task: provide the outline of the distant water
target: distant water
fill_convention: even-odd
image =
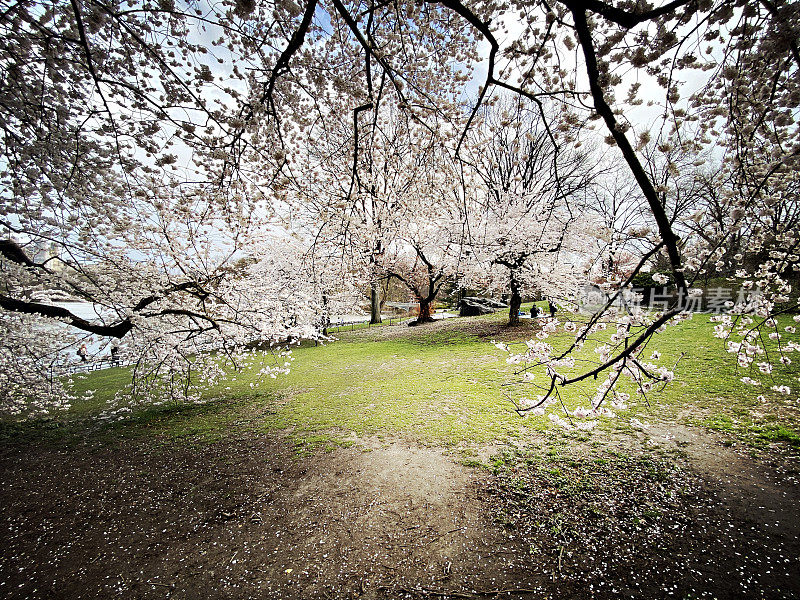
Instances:
[[[89,321],[99,321],[103,314],[109,315],[107,310],[103,311],[101,307],[89,302],[63,302],[58,301],[47,303],[52,305],[62,307],[68,310],[76,316]],[[98,358],[102,358],[110,355],[109,344],[109,338],[100,337],[86,333],[85,341],[90,357]],[[64,324],[55,322],[48,325],[57,336],[59,332],[67,331],[80,334],[79,330]],[[79,360],[75,352],[75,348],[70,348],[64,351],[65,357],[71,360]]]
[[[334,325],[340,324],[361,323],[367,322],[371,319],[369,314],[349,314],[345,315],[335,315],[331,317],[331,324]],[[431,316],[436,320],[444,319],[458,316],[459,314],[445,311],[437,311]],[[390,315],[382,314],[381,317],[383,321],[388,321],[390,318],[397,319],[398,315]],[[413,315],[400,316],[402,319],[413,318]]]
[[[49,304],[65,308],[75,315],[88,321],[99,321],[103,315],[110,316],[110,312],[95,304],[81,301],[82,302],[50,302]],[[100,358],[109,356],[110,339],[87,334],[86,343],[91,357]],[[331,324],[360,323],[369,321],[369,314],[348,313],[331,316]],[[53,322],[51,326],[54,333],[65,331],[68,326]],[[436,312],[433,316],[438,319],[457,315],[444,312]],[[65,355],[71,358],[74,354],[74,349],[65,351]],[[388,320],[391,315],[382,314],[382,320]],[[69,328],[73,333],[78,330]]]
[[[50,302],[49,304],[65,308],[77,316],[90,321],[99,320],[103,313],[102,307],[89,302],[84,302]],[[104,313],[108,314],[107,309]]]
[[[50,302],[49,304],[65,308],[78,317],[91,321],[99,321],[103,315],[110,315],[108,310],[89,302]],[[349,314],[331,315],[331,322],[349,323],[354,322],[358,323],[369,319],[369,314],[347,313]],[[390,315],[382,315],[382,319],[388,319]]]

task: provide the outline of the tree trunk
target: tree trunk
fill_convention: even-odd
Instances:
[[[522,299],[517,286],[512,281],[511,290],[511,295],[509,303],[509,317],[508,326],[514,326],[520,324],[519,315]]]
[[[436,284],[441,275],[435,277],[432,265],[428,264],[428,288],[425,296],[420,292],[418,288],[414,290],[419,300],[419,315],[416,324],[428,323],[434,321],[432,315],[433,303],[438,293],[439,289]]]
[[[428,297],[426,298],[420,298],[419,303],[419,314],[416,322],[419,324],[424,323],[431,322],[435,319],[432,318],[432,299]]]
[[[380,304],[380,291],[377,283],[373,282],[371,285],[371,313],[370,324],[377,324],[382,322],[381,317]]]
[[[323,293],[322,298],[323,308],[322,312],[321,327],[321,332],[322,336],[328,336],[328,327],[330,323],[330,316],[328,310],[328,299],[327,294]],[[318,340],[315,340],[315,346],[318,344]]]

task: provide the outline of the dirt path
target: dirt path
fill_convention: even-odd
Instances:
[[[735,514],[748,518],[764,532],[777,535],[789,541],[800,539],[800,459],[795,452],[762,452],[757,460],[751,455],[752,449],[745,445],[736,443],[731,444],[729,438],[699,428],[673,424],[659,424],[652,427],[649,433],[652,439],[668,448],[673,447],[686,453],[688,462],[707,484]]]
[[[651,442],[683,449],[702,474],[673,466],[673,461],[630,450],[628,459],[598,459],[596,445],[567,443],[559,458],[508,460],[499,475],[461,466],[439,449],[420,447],[398,440],[386,444],[373,441],[300,459],[280,435],[249,435],[225,442],[198,446],[146,442],[68,447],[5,447],[0,452],[0,596],[10,598],[542,598],[681,597],[734,597],[740,589],[759,591],[758,598],[798,598],[798,495],[796,485],[767,481],[756,462],[711,442],[694,430],[650,431]],[[488,591],[519,590],[497,595]]]
[[[365,451],[354,447],[299,460],[281,439],[272,437],[199,447],[84,448],[8,451],[2,457],[0,508],[2,559],[0,563],[0,596],[12,598],[229,598],[384,597],[400,588],[458,582],[458,587],[502,584],[508,555],[501,554],[503,535],[495,529],[478,499],[476,482],[483,474],[456,464],[439,450],[409,446],[399,442]]]

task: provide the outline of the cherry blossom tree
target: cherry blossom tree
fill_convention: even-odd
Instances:
[[[442,132],[429,130],[390,105],[372,115],[373,121],[365,140],[352,136],[352,152],[323,152],[324,160],[312,159],[300,193],[300,204],[312,208],[307,217],[320,250],[336,248],[351,277],[365,277],[370,283],[373,322],[378,311],[377,288],[379,282],[394,279],[400,282],[420,304],[418,323],[430,321],[432,305],[444,283],[455,276],[462,252],[464,221],[460,200],[464,192],[457,169],[450,157],[446,146],[448,139]],[[336,146],[341,138],[327,137]],[[317,142],[313,148],[328,147]]]
[[[584,201],[594,176],[587,153],[571,148],[558,149],[554,144],[535,106],[519,98],[506,98],[496,102],[482,114],[479,126],[473,127],[463,153],[473,175],[469,185],[473,202],[466,214],[472,252],[471,263],[479,268],[470,272],[474,281],[495,292],[510,292],[509,325],[519,324],[519,310],[523,295],[544,295],[551,298],[575,299],[580,275],[578,255],[586,251],[588,242],[580,230],[586,226]]]
[[[650,213],[646,224],[653,232],[654,246],[644,251],[631,277],[658,253],[665,254],[681,299],[691,294],[686,271],[700,266],[706,259],[685,255],[674,222],[668,211],[665,186],[648,170],[642,149],[652,140],[658,152],[667,153],[685,143],[730,147],[732,164],[738,165],[756,194],[762,194],[767,177],[785,177],[786,166],[797,159],[793,144],[797,134],[788,108],[796,105],[796,41],[786,24],[796,17],[786,5],[752,3],[740,13],[723,3],[698,4],[684,0],[676,1],[642,9],[601,2],[568,2],[507,5],[485,2],[474,6],[456,2],[429,3],[453,12],[470,25],[475,36],[488,44],[485,78],[456,151],[462,157],[467,134],[493,90],[500,88],[525,96],[544,111],[544,100],[558,99],[586,131],[599,120],[609,143],[615,146],[641,192],[640,205]],[[630,327],[624,342],[599,365],[583,374],[579,380],[597,376],[641,350],[641,344],[680,314],[683,306],[675,304],[668,311]],[[779,90],[767,98],[762,110],[745,95],[753,71],[739,71],[742,61],[755,66],[765,93],[775,81]],[[647,99],[662,115],[656,124],[647,116],[638,123],[622,115],[642,104],[642,89],[647,89]],[[549,129],[558,146],[580,142],[574,128],[568,132]],[[497,41],[505,23],[516,23],[510,44]],[[745,116],[757,115],[756,122],[765,124],[757,133],[743,125]],[[404,71],[395,64],[378,64],[393,77]],[[765,141],[781,140],[769,152],[753,150]],[[377,63],[381,52],[362,44]],[[734,110],[727,110],[726,98],[742,104]],[[358,20],[352,20],[350,31],[359,30]],[[691,75],[693,84],[683,84]]]
[[[768,193],[772,185],[782,186],[797,159],[797,128],[791,113],[797,105],[797,45],[795,24],[797,16],[788,4],[745,3],[741,12],[724,3],[699,4],[680,0],[656,6],[630,7],[601,2],[576,2],[510,7],[508,12],[517,11],[524,21],[513,43],[502,47],[482,11],[454,5],[491,46],[485,91],[494,86],[512,90],[535,101],[559,96],[568,107],[586,107],[585,118],[599,120],[636,181],[650,215],[648,221],[656,236],[656,246],[644,253],[632,276],[659,251],[666,254],[678,292],[676,298],[686,299],[691,293],[686,274],[702,266],[708,257],[685,256],[668,211],[664,186],[647,170],[641,150],[654,136],[658,152],[668,153],[679,143],[719,144],[728,149],[730,163],[739,172],[736,203],[739,210]],[[637,381],[660,377],[640,359],[648,338],[681,315],[683,304],[677,301],[661,314],[625,320],[615,343],[599,351],[599,364],[576,376],[560,376],[556,367],[564,358],[543,350],[534,362],[548,367],[552,385],[546,387],[543,403],[553,397],[554,388],[610,372],[606,393],[626,368]],[[776,257],[760,268],[759,281],[785,296],[786,282],[776,272],[791,267],[797,236],[781,232]],[[651,118],[638,123],[623,116],[640,104],[645,83],[651,103],[660,102],[662,116],[654,128]],[[600,321],[593,318],[575,339],[579,345]],[[608,311],[616,298],[610,298],[600,312]],[[759,100],[753,102],[754,72]],[[660,87],[664,91],[660,101],[653,92]],[[623,294],[628,281],[624,281],[616,294]],[[692,76],[694,85],[683,83]]]
[[[432,321],[433,304],[444,284],[455,279],[464,258],[464,241],[461,236],[462,222],[460,215],[446,199],[431,194],[419,199],[426,204],[404,215],[414,217],[404,221],[401,216],[398,222],[404,224],[402,231],[388,247],[381,261],[382,267],[389,276],[401,282],[419,303],[419,311],[415,324],[421,324]]]
[[[648,225],[647,214],[643,214],[640,192],[635,182],[623,172],[612,170],[608,176],[600,179],[591,191],[592,201],[587,203],[590,210],[597,215],[598,223],[596,256],[594,261],[596,268],[592,274],[596,279],[620,282],[620,277],[627,276],[631,268],[636,266],[638,258],[632,266],[625,257],[632,256],[640,256],[642,252],[637,242],[642,239],[649,241],[653,232]]]
[[[215,208],[219,199],[204,192],[180,188],[172,191],[162,190],[154,203],[160,204],[158,211],[129,210],[130,219],[118,235],[93,235],[73,245],[56,245],[53,256],[39,258],[27,251],[34,244],[21,233],[5,242],[0,306],[4,309],[2,348],[5,376],[12,381],[29,383],[37,376],[41,385],[3,387],[3,406],[18,413],[25,406],[47,408],[63,390],[61,367],[82,343],[90,343],[95,360],[113,344],[119,347],[119,358],[132,366],[132,388],[121,393],[127,400],[164,402],[168,398],[200,399],[201,386],[217,379],[230,367],[236,368],[254,344],[277,344],[288,339],[317,336],[319,328],[310,316],[320,313],[321,289],[310,276],[298,277],[302,270],[299,252],[288,253],[285,236],[266,236],[261,228],[247,227],[248,217],[230,215],[230,226]],[[96,319],[78,316],[72,303],[53,304],[46,296],[54,290],[66,292],[97,312]],[[50,342],[32,345],[28,327]],[[235,204],[243,209],[248,204],[241,199]],[[143,199],[136,208],[147,206]],[[37,398],[46,404],[29,402]]]
[[[252,27],[265,16],[247,4],[190,5],[159,2],[126,3],[76,2],[4,2],[0,8],[0,86],[3,141],[0,175],[0,306],[3,310],[2,362],[5,382],[0,401],[9,411],[30,413],[63,402],[64,384],[52,367],[90,337],[123,340],[122,353],[136,365],[133,388],[161,399],[161,391],[196,399],[195,373],[202,370],[198,354],[223,351],[249,339],[277,337],[281,313],[269,328],[234,296],[232,265],[241,247],[255,231],[252,214],[270,213],[269,203],[240,175],[228,167],[241,157],[237,144],[245,123],[241,115],[228,109],[247,91],[246,75],[241,70],[265,40],[261,35],[255,48]],[[92,305],[99,314],[96,320],[80,316],[73,306],[39,300],[54,291]],[[293,20],[291,9],[277,6],[267,14],[276,22]],[[219,361],[209,360],[205,373],[212,378],[219,368]],[[37,331],[40,341],[33,343],[29,331]],[[235,49],[238,66],[231,64]]]

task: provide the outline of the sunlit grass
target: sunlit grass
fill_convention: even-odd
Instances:
[[[518,328],[500,327],[508,315],[499,313],[478,318],[451,320],[445,329],[429,330],[393,325],[390,337],[358,330],[339,334],[341,340],[321,345],[306,344],[293,350],[294,360],[290,374],[272,379],[258,375],[259,364],[235,374],[204,393],[205,405],[170,405],[138,409],[125,422],[105,426],[104,432],[113,436],[148,432],[172,441],[215,442],[243,428],[249,431],[285,429],[301,453],[316,448],[329,448],[368,436],[403,436],[425,444],[471,446],[509,441],[551,427],[546,417],[519,417],[509,399],[543,393],[532,385],[521,385],[512,365],[506,363],[507,355],[492,345],[486,331],[494,328],[496,339],[519,343],[532,336],[540,324],[527,320]],[[636,395],[630,381],[621,386],[633,395],[629,410],[619,412],[616,419],[602,419],[601,429],[629,429],[629,417],[697,424],[735,434],[755,444],[777,442],[799,446],[797,393],[785,397],[768,390],[773,384],[797,384],[797,362],[773,380],[763,375],[761,389],[743,384],[740,377],[754,374],[737,370],[733,357],[724,350],[723,342],[712,337],[708,314],[696,316],[651,339],[647,352],[660,351],[659,365],[675,366],[676,381],[644,397]],[[108,369],[76,378],[76,391],[95,390],[94,397],[76,402],[69,414],[36,426],[15,425],[11,430],[34,427],[52,432],[85,427],[86,419],[98,414],[130,376],[126,369]],[[592,379],[559,390],[559,397],[568,410],[587,405],[598,383]],[[573,375],[597,359],[592,343],[576,354],[578,362]],[[565,348],[570,336],[562,335],[547,340],[558,348]],[[547,384],[547,378],[539,371],[534,383]],[[85,425],[69,425],[77,419]]]

